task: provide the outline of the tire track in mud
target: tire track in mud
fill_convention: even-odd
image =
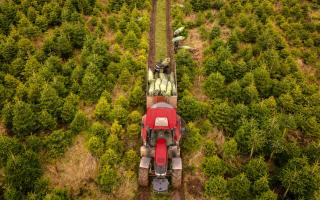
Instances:
[[[150,23],[149,40],[149,44],[148,61],[148,68],[152,68],[155,64],[155,50],[156,52],[155,45],[155,22],[156,16],[157,4],[157,0],[152,0],[152,6],[150,18]]]
[[[152,0],[152,6],[150,16],[150,20],[149,39],[149,48],[148,57],[147,69],[148,71],[150,67],[152,69],[155,64],[155,50],[156,52],[155,45],[155,24],[157,5],[157,0]],[[146,187],[138,186],[138,192],[136,198],[136,199],[141,200],[151,200],[151,191],[150,187]]]
[[[169,57],[171,61],[171,66],[170,64],[171,70],[175,72],[176,69],[174,57],[174,50],[172,41],[173,37],[173,32],[171,24],[171,0],[166,0],[166,26],[167,44],[167,56]]]

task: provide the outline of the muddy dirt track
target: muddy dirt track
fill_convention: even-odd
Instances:
[[[157,0],[152,0],[152,8],[150,17],[150,21],[149,42],[148,63],[148,68],[154,69],[153,68],[158,61],[155,60],[156,48],[155,41],[156,21],[155,23],[157,12]],[[166,22],[167,50],[167,55],[171,60],[171,62],[170,67],[172,71],[175,71],[174,50],[172,40],[173,36],[173,32],[171,24],[171,0],[166,0]]]
[[[151,68],[155,65],[155,30],[156,27],[155,26],[156,13],[157,7],[157,0],[152,0],[152,7],[150,19],[150,23],[149,40],[149,44],[148,61],[148,67]]]
[[[166,26],[167,44],[167,55],[171,60],[171,66],[170,64],[171,70],[175,72],[175,68],[174,53],[173,42],[172,44],[173,34],[171,20],[171,0],[166,0]]]
[[[155,57],[156,52],[155,45],[155,36],[156,24],[155,19],[156,21],[157,7],[157,0],[152,0],[152,7],[150,16],[150,20],[149,43],[148,64],[148,68],[154,69],[152,68],[154,67],[156,62]],[[173,36],[173,32],[171,24],[171,0],[166,0],[166,25],[167,47],[167,55],[171,60],[170,67],[171,71],[175,72],[176,66],[174,58],[174,50],[172,40]],[[140,187],[139,185],[137,198],[140,200],[150,200],[152,195],[151,189],[151,185],[148,187]],[[182,188],[178,190],[175,190],[169,191],[170,195],[170,199],[175,200],[183,200],[185,199],[184,195],[183,184],[184,181],[182,179]]]

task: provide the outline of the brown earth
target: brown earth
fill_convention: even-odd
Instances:
[[[137,199],[140,200],[149,200],[151,199],[151,195],[150,188],[144,187],[139,187],[138,190],[138,194]]]
[[[187,190],[189,194],[193,197],[195,198],[193,199],[203,199],[204,187],[202,182],[199,178],[195,177],[190,177],[187,181]]]
[[[174,58],[174,49],[172,41],[173,37],[173,33],[171,21],[171,0],[166,0],[166,23],[167,41],[167,55],[170,59],[171,61],[171,70],[175,72],[176,70],[176,66]]]
[[[171,195],[170,199],[173,200],[184,200],[185,199],[184,192],[183,188],[180,190],[174,190]]]
[[[7,135],[7,130],[3,122],[0,122],[0,135]]]
[[[183,43],[188,46],[195,48],[196,50],[193,54],[193,58],[198,61],[201,62],[203,61],[203,51],[205,48],[205,44],[201,39],[201,37],[199,33],[197,28],[193,28],[195,29],[191,29],[187,32],[189,33],[187,38],[186,39]]]
[[[155,27],[156,29],[155,25],[156,11],[157,5],[156,0],[152,0],[152,5],[150,21],[149,41],[149,45],[148,62],[148,67],[150,68],[154,66],[155,64]]]
[[[54,163],[51,163],[45,166],[45,177],[49,178],[51,188],[66,188],[70,189],[72,197],[78,200],[81,196],[81,199],[108,199],[107,195],[102,194],[97,187],[98,187],[95,182],[95,179],[98,173],[98,163],[96,159],[89,153],[85,146],[85,140],[84,136],[80,135],[75,138],[74,145],[65,153],[64,157],[58,160]],[[87,198],[86,195],[90,195]]]

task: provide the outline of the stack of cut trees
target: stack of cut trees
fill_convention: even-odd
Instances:
[[[170,74],[160,73],[155,72],[155,73],[150,69],[149,68],[148,77],[148,84],[149,86],[148,91],[148,95],[153,96],[175,96],[177,95],[177,91],[175,81],[174,73],[172,71]]]

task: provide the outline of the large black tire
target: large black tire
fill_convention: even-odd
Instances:
[[[172,170],[172,184],[173,188],[177,189],[181,188],[182,182],[182,170],[180,169],[178,170]]]
[[[139,168],[139,172],[138,181],[140,186],[147,187],[149,184],[149,169],[145,168]]]

